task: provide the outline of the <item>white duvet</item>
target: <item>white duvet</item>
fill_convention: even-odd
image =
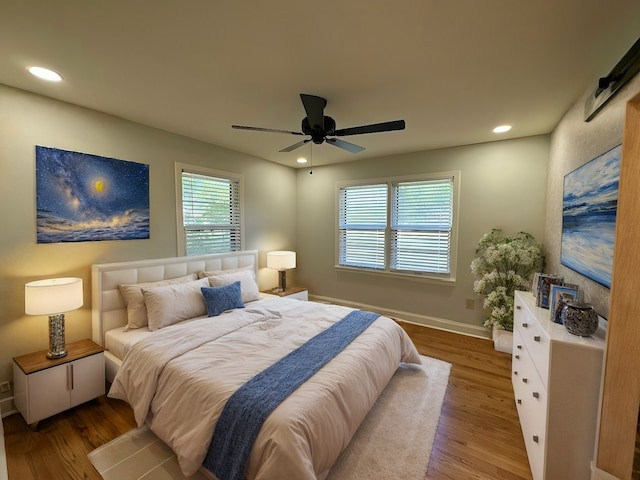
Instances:
[[[147,422],[152,431],[175,451],[185,476],[193,475],[204,461],[218,418],[226,401],[235,390],[255,375],[346,315],[351,308],[278,298],[251,302],[245,308],[226,312],[217,317],[205,318],[161,329],[132,348],[124,360],[108,396],[126,401],[132,406],[138,427]],[[265,421],[252,450],[246,476],[247,480],[310,480],[325,476],[397,369],[400,362],[420,363],[420,356],[406,333],[390,318],[380,317],[345,349],[285,400]]]

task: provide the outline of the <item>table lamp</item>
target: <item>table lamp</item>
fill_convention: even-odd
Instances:
[[[296,268],[296,252],[290,251],[272,251],[267,253],[267,268],[278,270],[279,274],[279,278],[278,287],[272,291],[275,293],[283,293],[286,289],[286,270]]]
[[[29,315],[49,315],[49,350],[46,356],[51,359],[61,358],[67,355],[65,347],[65,320],[64,313],[79,308],[83,305],[83,284],[81,278],[67,277],[41,280],[30,282],[25,285],[25,313]]]

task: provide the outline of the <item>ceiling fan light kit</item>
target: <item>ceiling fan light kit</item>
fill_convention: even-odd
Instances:
[[[405,129],[405,120],[399,120],[359,126],[342,129],[336,129],[336,123],[333,118],[324,115],[324,110],[327,104],[327,100],[318,96],[306,94],[300,94],[301,99],[307,116],[302,120],[300,132],[239,125],[231,125],[235,129],[280,133],[312,137],[299,141],[279,151],[282,152],[290,152],[310,142],[317,144],[326,143],[354,154],[363,151],[362,147],[335,137],[384,132]]]

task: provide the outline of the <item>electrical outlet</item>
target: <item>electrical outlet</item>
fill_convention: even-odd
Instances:
[[[0,382],[0,393],[4,393],[10,391],[11,389],[11,383],[8,381],[4,381],[6,382]]]
[[[467,309],[471,309],[471,310],[475,309],[475,300],[473,299],[469,299],[469,298],[465,300],[465,308]]]

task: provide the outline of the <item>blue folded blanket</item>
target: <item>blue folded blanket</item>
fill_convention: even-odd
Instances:
[[[266,369],[258,374],[242,386],[229,398],[218,420],[204,465],[221,480],[243,480],[254,442],[265,420],[276,407],[301,385],[339,353],[372,323],[380,315],[376,313],[356,310],[351,312],[342,319]]]

